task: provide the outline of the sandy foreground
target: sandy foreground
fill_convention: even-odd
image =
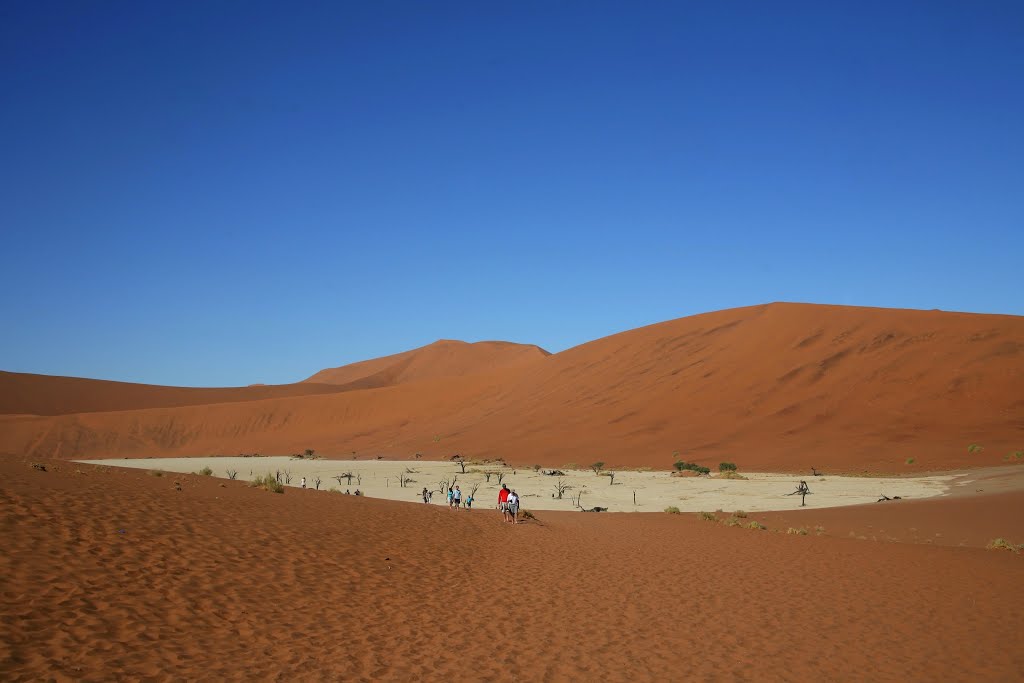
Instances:
[[[214,680],[247,681],[395,681],[422,680],[564,681],[798,681],[1017,681],[1024,670],[1024,553],[985,550],[987,540],[998,534],[1024,544],[1021,490],[1000,491],[994,481],[973,484],[970,494],[837,508],[748,514],[768,530],[733,527],[692,514],[585,514],[544,510],[520,526],[505,525],[493,509],[457,513],[444,507],[288,489],[281,495],[218,478],[12,457],[0,459],[0,578],[0,679],[7,681]],[[795,521],[813,530],[806,536],[786,532]]]
[[[801,478],[790,474],[742,473],[746,480],[723,479],[718,477],[675,477],[664,471],[616,471],[614,481],[591,470],[564,470],[565,476],[549,476],[540,471],[485,464],[460,466],[450,462],[299,460],[287,457],[229,457],[197,458],[108,459],[79,461],[90,464],[190,473],[209,467],[217,477],[227,478],[229,470],[236,472],[239,481],[281,472],[281,481],[291,480],[289,486],[300,487],[303,476],[309,489],[316,488],[316,477],[321,478],[319,490],[360,491],[366,496],[388,500],[422,502],[422,488],[433,491],[432,504],[445,504],[444,483],[454,479],[465,495],[476,488],[476,507],[494,508],[499,488],[498,477],[521,496],[523,509],[577,511],[576,496],[582,492],[578,505],[589,510],[599,506],[610,512],[661,512],[672,505],[683,511],[743,510],[748,511],[789,510],[800,506],[801,496],[791,495]],[[805,477],[812,494],[806,497],[807,507],[824,508],[877,502],[884,495],[908,500],[921,499],[944,494],[966,475],[946,475],[919,477]],[[569,486],[558,499],[556,486],[559,481]],[[350,471],[355,477],[338,481],[335,477]],[[408,478],[403,487],[399,478]]]

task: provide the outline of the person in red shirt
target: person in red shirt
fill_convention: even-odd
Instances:
[[[509,517],[509,513],[507,500],[510,492],[506,484],[503,484],[501,489],[499,490],[498,499],[498,507],[501,511],[503,515],[503,520],[507,522],[510,521]]]

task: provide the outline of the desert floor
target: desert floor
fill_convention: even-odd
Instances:
[[[796,509],[801,504],[800,496],[792,495],[801,477],[792,474],[742,473],[746,480],[724,479],[715,474],[710,477],[675,477],[664,471],[615,471],[614,481],[591,470],[564,470],[565,476],[549,476],[530,468],[518,469],[497,464],[467,464],[464,471],[454,462],[368,460],[302,460],[286,457],[201,457],[93,460],[81,461],[93,464],[182,473],[197,472],[208,466],[216,477],[227,477],[232,470],[240,481],[276,473],[296,488],[305,476],[307,488],[315,488],[316,477],[320,477],[319,490],[359,491],[370,497],[401,501],[422,502],[422,488],[435,491],[432,504],[444,504],[445,496],[439,491],[454,478],[465,494],[477,486],[476,505],[482,508],[493,508],[499,491],[498,476],[521,496],[523,509],[575,511],[577,494],[583,492],[578,505],[588,509],[600,507],[612,512],[661,512],[671,505],[683,511],[759,511]],[[876,502],[884,495],[909,500],[941,495],[970,479],[971,475],[962,473],[927,476],[879,477],[804,476],[812,493],[805,499],[808,507],[823,508]],[[555,492],[558,480],[568,485],[560,500]],[[354,473],[351,481],[334,477],[349,472]],[[402,486],[399,477],[410,480]]]
[[[1014,681],[1024,672],[1024,554],[984,549],[994,536],[1024,543],[1023,497],[1017,473],[984,474],[950,496],[836,508],[748,514],[767,531],[703,520],[698,514],[591,514],[539,510],[534,520],[512,527],[490,508],[457,513],[446,508],[288,488],[283,495],[249,487],[242,481],[13,457],[0,459],[0,526],[6,546],[0,557],[0,680],[234,680],[243,681],[486,679],[498,681],[663,680]]]

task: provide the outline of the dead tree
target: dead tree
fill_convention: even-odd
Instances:
[[[556,493],[552,495],[558,499],[562,499],[565,492],[573,488],[573,487],[562,479],[559,479],[554,486]]]
[[[237,470],[229,469],[225,472],[230,480],[234,480],[237,478],[237,474],[238,474]]]
[[[806,481],[801,480],[798,485],[795,491],[791,493],[785,495],[801,495],[801,507],[805,506],[805,501],[806,495],[812,494],[811,493],[807,484]]]
[[[351,481],[354,475],[351,471],[341,474],[337,475],[333,478],[338,481],[339,486],[341,485],[342,479],[346,480],[347,485],[351,486]]]
[[[290,484],[291,482],[292,474],[290,470],[286,469],[283,473],[285,484]]]
[[[455,461],[459,465],[461,469],[461,473],[465,474],[465,469],[466,463],[465,459],[460,455],[456,454],[449,459]]]
[[[613,471],[612,471],[604,473],[609,477],[610,481],[610,485],[614,485],[615,472]]]
[[[319,490],[319,487],[321,483],[321,477],[318,475],[314,478],[315,490]]]
[[[498,485],[501,485],[506,473],[500,472],[498,472],[500,473],[497,473],[497,481]]]

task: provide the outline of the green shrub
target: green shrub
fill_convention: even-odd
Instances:
[[[766,530],[767,527],[753,520],[748,524],[748,528],[754,530]]]
[[[255,477],[249,484],[250,487],[259,488],[270,492],[279,493],[284,493],[284,485],[278,482],[275,476],[269,473],[264,475]]]
[[[706,474],[710,473],[710,468],[704,467],[696,464],[683,461],[677,461],[674,465],[675,469],[680,472],[687,470],[696,472],[700,474]]]
[[[1024,549],[1024,545],[1016,546],[1002,538],[996,538],[989,542],[986,548],[992,550],[1008,550],[1015,553],[1019,552],[1022,549]]]
[[[982,452],[984,449],[984,447],[978,444],[970,444],[967,449],[969,454],[974,454]]]
[[[911,464],[914,464],[915,460],[914,458],[909,458],[904,462],[909,465]]]
[[[719,465],[719,472],[733,471],[737,471],[737,467],[734,463],[728,462],[720,462]]]
[[[669,506],[664,509],[664,512],[671,514],[680,514],[680,511],[681,512],[679,508],[675,506]]]
[[[717,521],[717,517],[714,513],[703,511],[697,513],[701,519],[705,521]]]
[[[206,476],[210,476],[213,474],[213,470],[208,466],[204,466],[203,468],[199,470],[199,474]]]
[[[730,517],[726,519],[723,523],[727,526],[733,527],[734,526],[741,526],[741,521],[734,516],[730,516]]]

